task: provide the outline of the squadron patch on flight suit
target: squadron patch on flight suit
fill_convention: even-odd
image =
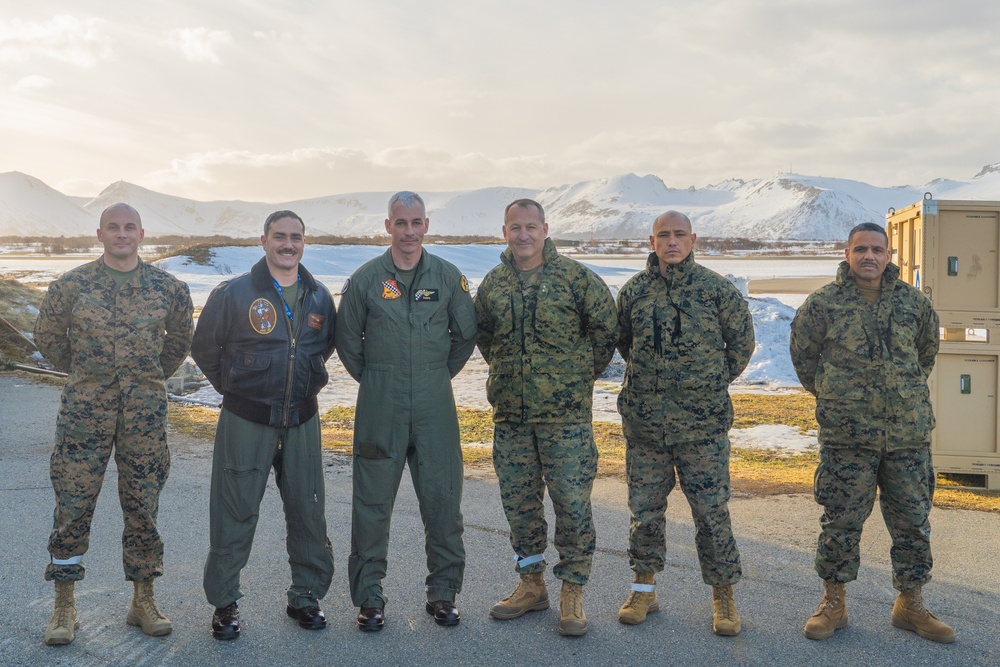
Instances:
[[[340,292],[341,295],[346,294],[349,288],[351,282],[349,277],[348,279],[346,279],[344,284]]]
[[[439,291],[431,289],[417,289],[414,293],[414,301],[439,301]]]
[[[469,285],[467,279],[463,274],[460,281],[460,285],[463,290],[468,293],[470,290]]]
[[[382,296],[383,299],[396,299],[401,297],[401,292],[396,281],[391,279],[390,280],[386,280],[381,283],[383,287]]]
[[[272,332],[276,323],[275,308],[267,299],[259,298],[252,303],[249,310],[249,319],[252,327],[257,333],[265,335]]]

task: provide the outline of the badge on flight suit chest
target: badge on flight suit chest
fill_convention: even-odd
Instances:
[[[414,301],[439,301],[439,290],[422,288],[424,289],[416,289],[414,293]]]
[[[401,296],[401,292],[396,281],[391,279],[383,281],[381,284],[383,288],[382,294],[382,298],[390,300],[400,298]]]

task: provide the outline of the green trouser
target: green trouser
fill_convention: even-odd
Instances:
[[[666,544],[666,518],[667,498],[679,478],[681,488],[689,503],[696,531],[695,539],[703,580],[707,585],[720,586],[735,584],[742,576],[739,553],[732,531],[728,503],[730,496],[729,458],[730,444],[727,434],[708,440],[672,443],[670,433],[657,440],[627,438],[626,465],[631,520],[629,538],[630,567],[636,573],[661,572],[664,568]]]
[[[387,598],[380,583],[386,574],[390,520],[404,465],[408,464],[424,527],[427,575],[425,589],[428,601],[445,600],[453,603],[463,583],[465,560],[461,506],[463,479],[462,449],[456,439],[445,438],[437,442],[415,436],[408,448],[405,439],[397,439],[400,446],[388,452],[370,442],[355,447],[353,471],[352,547],[348,565],[351,596],[355,606],[384,608]]]
[[[547,526],[544,507],[544,494],[547,487],[554,508],[556,523],[554,543],[561,559],[553,569],[556,578],[584,586],[588,581],[597,540],[592,516],[591,493],[597,470],[598,457],[591,423],[575,424],[528,424],[501,422],[494,427],[493,460],[500,487],[502,503],[511,531],[510,541],[517,558],[515,567],[519,573],[542,572],[545,566],[543,557],[547,544]]]
[[[860,540],[863,526],[872,511],[877,489],[883,518],[892,540],[890,552],[893,571],[893,586],[900,591],[907,591],[927,583],[931,578],[932,561],[929,518],[936,481],[929,447],[884,451],[823,446],[820,450],[820,461],[815,474],[814,498],[825,509],[820,521],[822,530],[818,541],[815,568],[821,579],[839,584],[856,580],[860,563]]]
[[[287,592],[288,604],[294,608],[316,605],[329,589],[334,569],[332,546],[327,536],[323,468],[318,414],[297,427],[279,429],[246,421],[223,408],[220,415],[216,433],[210,496],[210,549],[204,571],[204,588],[208,602],[217,607],[224,607],[241,598],[240,573],[248,560],[259,516],[259,508],[272,466],[283,504],[286,521],[286,542],[292,582]]]

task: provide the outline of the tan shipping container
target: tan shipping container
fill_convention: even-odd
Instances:
[[[970,485],[1000,490],[1000,373],[1000,201],[934,200],[928,192],[923,201],[900,210],[890,209],[885,220],[892,262],[899,266],[901,279],[917,287],[930,298],[941,320],[941,348],[929,383],[938,425],[932,433],[932,451],[937,472],[973,476]]]

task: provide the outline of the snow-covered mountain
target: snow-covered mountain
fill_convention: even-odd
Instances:
[[[665,210],[678,209],[693,218],[696,232],[705,237],[746,237],[760,239],[841,240],[852,226],[865,221],[884,223],[886,210],[915,204],[928,191],[937,199],[1000,200],[1000,163],[986,166],[968,182],[940,179],[921,185],[882,188],[847,179],[783,173],[766,180],[729,180],[702,188],[672,189],[656,176],[628,174],[537,190],[524,188],[492,187],[469,191],[421,193],[427,204],[432,234],[499,236],[504,206],[517,197],[532,197],[544,205],[552,237],[572,239],[642,239],[648,237],[652,220]],[[139,210],[148,236],[171,234],[252,237],[259,235],[265,217],[274,210],[291,209],[303,217],[309,234],[365,236],[384,235],[385,204],[392,192],[347,193],[275,204],[234,200],[202,202],[159,193],[122,181],[112,184],[92,200],[81,205],[79,197],[67,197],[34,178],[17,172],[0,174],[0,235],[92,235],[100,212],[114,202],[127,202]]]

